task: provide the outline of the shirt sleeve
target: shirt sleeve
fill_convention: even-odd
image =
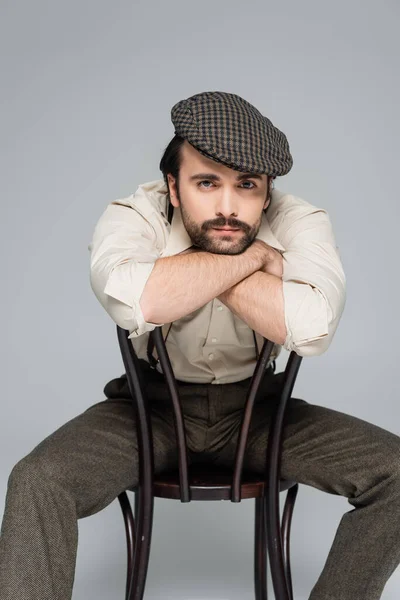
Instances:
[[[112,202],[107,207],[96,225],[91,243],[88,247],[91,253],[90,264],[90,283],[93,291],[101,304],[116,324],[130,332],[129,338],[137,337],[162,325],[146,321],[143,314],[139,301],[147,281],[154,267],[155,262],[160,255],[156,233],[150,222],[132,207]]]
[[[346,279],[334,235],[330,218],[326,210],[317,208],[305,202],[300,202],[287,216],[288,225],[281,237],[282,243],[286,249],[283,253],[283,289],[287,335],[284,344],[284,348],[301,356],[316,356],[326,351],[331,343],[344,309],[346,298]]]

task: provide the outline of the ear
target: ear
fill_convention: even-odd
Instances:
[[[167,175],[169,192],[171,204],[175,207],[179,207],[180,203],[177,197],[176,181],[174,177],[170,174],[168,173]]]
[[[268,176],[267,178],[268,194],[268,198],[265,202],[263,208],[264,211],[268,206],[271,200],[271,195],[274,188],[274,181],[275,177],[273,176]]]

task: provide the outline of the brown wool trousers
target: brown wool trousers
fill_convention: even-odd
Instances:
[[[124,490],[131,489],[138,483],[138,461],[134,414],[126,379],[122,377],[111,380],[104,389],[106,399],[96,403],[52,433],[16,464],[10,473],[0,537],[0,600],[70,600],[72,596],[78,540],[77,520],[94,514],[106,507]],[[400,438],[389,431],[350,415],[291,397],[289,402],[283,433],[281,476],[329,493],[346,497],[353,508],[343,515],[321,574],[311,592],[308,600],[380,600],[386,582],[400,562]],[[219,385],[178,382],[185,419],[190,461],[208,460],[220,465],[232,466],[242,411],[250,379],[241,382]],[[174,425],[166,384],[161,375],[146,368],[146,387],[151,404],[156,472],[177,465]],[[257,397],[246,454],[245,467],[265,474],[266,447],[272,410],[283,373],[266,373]]]

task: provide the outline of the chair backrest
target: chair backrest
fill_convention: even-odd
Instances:
[[[130,392],[133,400],[137,418],[137,428],[139,452],[139,486],[141,481],[142,474],[146,473],[148,480],[153,478],[154,469],[153,440],[148,400],[145,389],[143,375],[137,355],[129,338],[129,331],[121,328],[117,324],[117,334]],[[177,384],[160,326],[151,331],[149,335],[154,336],[154,342],[172,402],[178,452],[180,495],[181,502],[191,501],[188,473],[187,449],[184,422]],[[263,378],[274,343],[264,338],[264,343],[252,377],[246,399],[236,453],[231,490],[231,502],[241,502],[241,485],[244,457],[255,398]],[[282,382],[279,399],[272,422],[269,445],[270,459],[276,472],[279,468],[279,463],[284,415],[288,400],[291,396],[302,358],[293,351],[289,355]]]

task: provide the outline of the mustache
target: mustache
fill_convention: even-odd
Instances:
[[[221,222],[223,221],[219,221],[211,223],[205,225],[207,229],[214,228],[223,228],[242,229],[247,229],[247,227],[243,224],[233,221],[227,221]]]

